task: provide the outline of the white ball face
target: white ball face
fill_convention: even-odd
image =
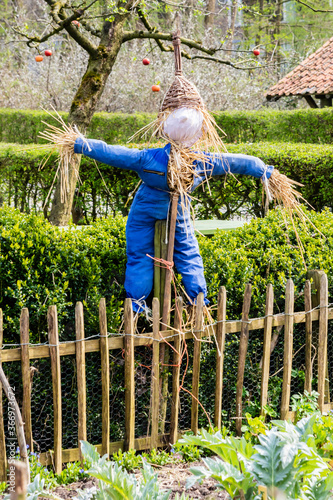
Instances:
[[[184,107],[177,109],[171,113],[164,123],[163,128],[165,136],[180,145],[189,147],[199,140],[202,134],[203,114],[198,110]]]

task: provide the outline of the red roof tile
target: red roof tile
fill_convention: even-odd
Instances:
[[[333,94],[333,36],[325,44],[296,67],[276,84],[270,88],[266,95],[267,98],[291,95],[300,95],[319,94],[317,95]]]

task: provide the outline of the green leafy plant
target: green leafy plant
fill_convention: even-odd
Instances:
[[[0,482],[0,494],[3,494],[5,491],[7,487],[7,483],[5,482]]]
[[[313,433],[315,441],[315,444],[319,454],[324,457],[329,459],[331,462],[333,459],[333,416],[331,412],[327,415],[323,415],[314,422],[313,429]]]
[[[171,451],[171,453],[173,453],[177,455],[180,455],[185,462],[194,462],[200,460],[203,452],[200,448],[194,445],[189,445],[181,443],[178,441],[172,446]]]
[[[189,486],[208,477],[212,477],[218,481],[220,487],[226,490],[232,498],[238,495],[244,495],[247,500],[259,499],[257,487],[261,485],[267,488],[269,499],[276,500],[281,492],[289,499],[299,499],[316,498],[323,500],[330,498],[333,481],[333,475],[327,463],[318,453],[313,432],[318,415],[315,414],[311,417],[304,418],[295,425],[285,421],[275,421],[272,428],[258,435],[259,444],[253,446],[243,438],[229,438],[223,439],[220,433],[211,435],[203,430],[198,436],[184,436],[182,441],[188,444],[195,444],[214,451],[219,456],[214,459],[204,459],[205,467],[198,467],[191,469],[194,475],[188,482]]]
[[[248,424],[243,425],[241,429],[245,439],[249,440],[253,443],[257,443],[259,434],[265,434],[269,427],[265,422],[265,418],[262,416],[257,417],[253,417],[247,412],[245,415]]]
[[[182,459],[181,455],[170,453],[164,450],[159,450],[153,449],[148,453],[143,453],[142,455],[142,459],[147,461],[147,463],[155,465],[159,465],[162,466],[171,463],[175,463],[181,461],[182,461]]]
[[[71,483],[79,481],[87,477],[87,475],[82,467],[82,464],[79,462],[72,463],[67,463],[66,466],[59,475],[56,475],[55,478],[58,484],[63,485],[71,484]]]
[[[315,413],[320,413],[319,407],[317,401],[318,401],[319,393],[315,391],[310,392],[304,391],[304,394],[296,394],[291,397],[291,408],[295,413],[295,417],[294,422],[296,423],[304,417],[309,416]]]
[[[33,481],[27,486],[27,491],[26,500],[37,500],[41,497],[46,498],[53,500],[61,500],[61,498],[50,491],[47,486],[45,478],[42,478],[38,473]],[[11,496],[7,494],[3,500],[10,500]]]
[[[126,452],[121,452],[123,451],[119,450],[112,455],[112,460],[124,469],[128,470],[126,471],[131,471],[139,468],[142,467],[142,459],[140,455],[136,455],[136,451],[133,449],[130,450]]]
[[[95,447],[84,441],[81,441],[81,447],[82,453],[85,459],[90,465],[89,470],[86,472],[99,480],[99,486],[95,496],[96,500],[103,500],[106,498],[117,500],[122,498],[130,500],[167,500],[171,492],[161,490],[157,480],[157,476],[149,465],[143,461],[142,480],[137,480],[134,475],[129,473],[116,463],[108,461],[106,456],[100,457]],[[181,500],[186,500],[185,495],[181,495]]]

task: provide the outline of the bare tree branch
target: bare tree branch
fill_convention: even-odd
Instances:
[[[125,32],[122,39],[123,43],[135,39],[144,39],[163,40],[172,41],[172,34],[162,33],[156,30],[152,32],[138,31],[129,32]],[[184,38],[180,38],[182,44],[194,49],[196,49],[209,55],[214,55],[217,49],[210,49],[205,47],[200,44],[200,42]],[[169,49],[173,52],[173,47]]]
[[[16,33],[28,39],[28,47],[33,42],[38,43],[42,43],[50,38],[56,34],[64,30],[66,26],[70,25],[72,21],[79,19],[82,15],[82,11],[76,11],[70,16],[69,16],[64,20],[57,23],[57,27],[52,30],[52,31],[41,37],[28,35],[27,33],[20,31],[17,27],[12,27],[12,30]]]
[[[182,51],[182,56],[189,60],[200,59],[212,61],[222,64],[224,64],[237,69],[253,69],[257,68],[257,65],[243,67],[239,65],[249,61],[248,60],[244,61],[240,61],[235,63],[228,60],[221,59],[213,56],[219,49],[210,49],[202,46],[199,42],[181,37],[182,44],[187,46],[190,48],[195,49],[208,55],[201,55],[192,55],[185,51]],[[122,43],[135,39],[142,39],[165,40],[172,41],[172,34],[161,33],[157,31],[150,32],[142,31],[136,31],[132,32],[124,32]],[[174,50],[172,46],[166,46],[162,45],[161,51],[165,51],[170,52]]]
[[[302,0],[296,0],[296,2],[310,9],[314,12],[327,13],[333,13],[333,10],[327,9],[318,9],[310,5]]]
[[[65,5],[67,5],[67,0],[62,0],[58,1],[54,0],[45,0],[47,4],[51,7],[51,15],[55,23],[59,26],[63,21],[64,25],[64,28],[75,41],[85,50],[91,55],[96,55],[97,51],[97,47],[85,36],[75,27],[70,22],[65,24],[66,20],[67,22],[71,16],[67,16],[65,13]],[[92,6],[97,0],[93,0],[92,2],[85,7],[78,10],[77,12],[80,12],[82,16],[86,10]]]
[[[136,10],[140,19],[144,26],[148,31],[152,33],[157,31],[149,22],[149,21],[144,14],[140,6],[141,5],[139,5]],[[171,51],[171,47],[169,47],[163,44],[160,39],[155,39],[156,42],[161,51],[167,52]]]

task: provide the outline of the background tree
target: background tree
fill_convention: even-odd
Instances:
[[[158,27],[151,23],[147,15],[147,6],[139,0],[119,0],[112,2],[93,0],[89,2],[85,1],[79,4],[74,0],[45,0],[49,8],[49,20],[48,25],[41,35],[31,33],[27,25],[25,31],[18,27],[13,27],[14,31],[26,38],[29,47],[37,47],[55,35],[65,31],[88,55],[87,68],[72,102],[68,119],[69,123],[74,123],[83,131],[87,128],[95,111],[122,44],[134,39],[150,39],[156,43],[161,51],[169,52],[173,50],[172,45],[167,43],[172,40],[172,25],[170,32],[162,32]],[[74,194],[77,181],[77,169],[71,168],[69,175],[69,192],[66,200],[61,201],[60,190],[60,182],[57,183],[50,215],[50,221],[58,225],[63,225],[67,224],[71,215]],[[189,59],[197,58],[210,60],[231,66],[238,64],[215,55],[220,49],[219,44],[206,47],[203,43],[186,38],[182,38],[182,45],[201,53],[200,55],[183,51],[183,56]],[[161,9],[166,9],[164,3]]]
[[[141,0],[121,0],[115,1],[97,0],[78,2],[74,0],[19,0],[6,3],[1,23],[4,34],[9,28],[14,31],[16,38],[3,47],[4,60],[17,71],[26,64],[17,47],[19,41],[26,40],[29,47],[37,52],[53,40],[61,59],[65,44],[74,55],[77,46],[82,49],[82,58],[71,62],[73,75],[62,85],[67,96],[73,96],[68,121],[75,122],[83,132],[88,126],[95,111],[98,107],[104,90],[122,48],[141,39],[151,52],[156,48],[167,53],[172,51],[171,34],[175,27],[176,14],[182,19],[183,55],[188,61],[198,61],[203,64],[207,61],[222,63],[217,67],[241,68],[250,69],[248,87],[255,88],[260,79],[267,85],[302,57],[320,46],[332,23],[332,16],[326,12],[315,12],[302,2],[294,1],[288,2],[261,0],[196,1],[186,2],[155,0],[146,3]],[[66,224],[70,216],[77,176],[72,171],[71,194],[65,204],[61,204],[57,185],[50,217],[55,224]],[[210,77],[202,79],[202,87],[212,88],[217,96],[223,85],[216,85],[223,80],[224,89],[232,73],[223,73],[216,67],[212,82]],[[53,89],[51,62],[46,78],[46,87],[56,108],[61,105],[62,96]],[[261,49],[260,64],[247,53],[258,43]],[[321,5],[323,11],[329,11],[330,0],[322,0]],[[230,88],[236,88],[236,82],[241,76],[229,81]],[[11,99],[11,89],[4,88],[3,92]],[[252,71],[255,67],[260,69],[254,78]],[[208,73],[208,66],[204,65],[202,74]],[[126,61],[125,74],[132,61]],[[223,106],[227,107],[230,102],[227,98]],[[84,72],[80,74],[82,65],[86,65]],[[270,70],[269,79],[266,70]],[[134,106],[139,104],[137,99]]]

